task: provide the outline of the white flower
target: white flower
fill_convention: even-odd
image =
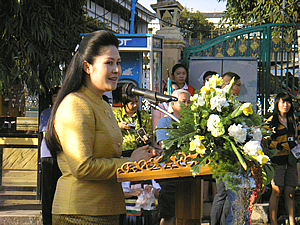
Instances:
[[[269,161],[270,161],[269,157],[266,155],[264,155],[261,145],[259,141],[250,141],[246,143],[243,148],[245,153],[251,156],[262,165],[263,165]]]
[[[211,106],[211,110],[215,109],[216,108],[218,109],[216,110],[220,112],[223,110],[220,108],[229,106],[229,104],[226,99],[227,98],[223,97],[215,96],[216,97],[212,97],[210,101]]]
[[[225,130],[223,124],[219,121],[221,121],[219,116],[215,114],[211,114],[208,119],[207,124],[208,131],[211,131],[211,133],[214,137],[218,137],[224,134],[225,132]]]
[[[243,149],[246,154],[252,156],[257,156],[261,155],[262,149],[261,145],[259,141],[252,141],[252,140],[248,142],[244,145]]]
[[[197,103],[200,107],[201,106],[205,105],[205,99],[204,98],[200,96],[198,99]]]
[[[226,92],[228,91],[229,85],[226,85],[226,86],[222,88],[223,92],[227,93]]]
[[[247,128],[243,128],[243,125],[239,124],[238,125],[234,124],[232,125],[228,128],[228,132],[229,136],[235,137],[234,138],[236,142],[244,143],[246,139],[247,133]]]
[[[226,95],[226,90],[219,88],[215,88],[216,92],[216,96],[217,95],[221,97],[226,97],[225,93]]]
[[[207,125],[208,131],[213,131],[215,129],[214,125],[216,122],[220,122],[220,120],[219,116],[215,114],[211,114],[209,117],[208,122],[207,120]]]
[[[259,141],[259,143],[262,139],[262,133],[260,128],[258,128],[252,127],[251,130],[252,132],[249,134],[252,136],[252,140],[257,141]]]
[[[197,100],[199,96],[198,94],[194,94],[194,95],[190,97],[190,101],[197,101]]]
[[[203,106],[205,103],[205,99],[201,96],[197,94],[193,95],[195,96],[191,96],[190,100],[194,102],[193,104],[196,106]]]

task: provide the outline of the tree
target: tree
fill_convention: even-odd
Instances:
[[[268,23],[286,23],[299,22],[300,4],[298,0],[243,0],[227,0],[227,2],[225,14],[222,19],[222,25],[226,24],[231,26],[240,25],[248,26],[261,24]]]
[[[5,91],[13,84],[26,84],[29,92],[35,94],[43,92],[61,83],[62,77],[65,69],[71,58],[76,46],[81,40],[80,33],[85,32],[85,19],[83,7],[86,1],[84,0],[50,0],[1,0],[0,15],[0,83]]]
[[[212,29],[214,29],[214,24],[208,21],[204,15],[199,11],[196,11],[195,13],[188,11],[185,7],[184,9],[180,15],[179,25],[183,34],[184,37],[186,38],[190,36],[190,33],[192,38],[195,38],[200,37],[200,33],[204,39],[205,38],[209,36]]]

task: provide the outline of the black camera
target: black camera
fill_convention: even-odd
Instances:
[[[151,137],[150,136],[142,126],[141,129],[140,127],[137,131],[138,137],[136,140],[141,146],[146,145],[152,144],[151,143],[151,139],[150,139]]]

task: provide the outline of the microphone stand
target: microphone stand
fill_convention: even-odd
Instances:
[[[155,109],[161,112],[170,117],[175,121],[179,123],[180,123],[180,120],[174,116],[174,115],[163,109],[157,105],[153,103],[150,101],[148,101],[149,105]]]

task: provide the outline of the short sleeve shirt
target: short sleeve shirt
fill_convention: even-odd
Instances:
[[[171,127],[171,126],[170,122],[173,121],[171,117],[167,116],[169,117],[163,117],[160,119],[159,120],[157,124],[157,128],[160,128]],[[167,134],[168,134],[168,130],[164,129],[158,129],[156,132],[157,139],[157,143],[158,143],[163,140],[170,138]]]

